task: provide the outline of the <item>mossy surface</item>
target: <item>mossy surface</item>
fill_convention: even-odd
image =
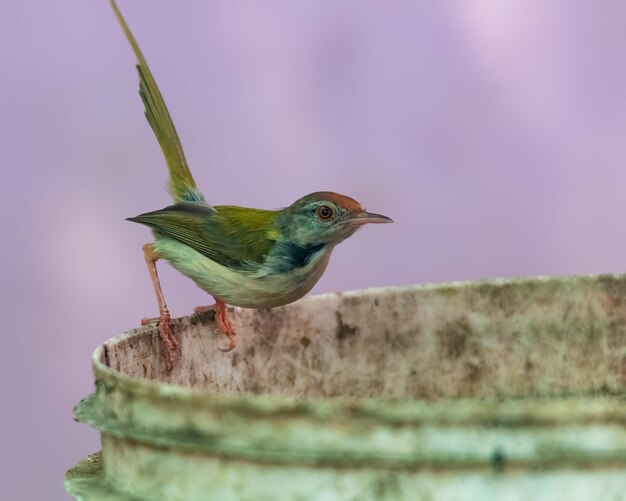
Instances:
[[[89,489],[111,496],[127,493],[126,499],[208,499],[274,499],[282,499],[272,486],[278,485],[293,498],[312,499],[307,493],[323,493],[343,499],[380,499],[381,490],[393,492],[394,499],[417,499],[415,491],[435,499],[454,499],[452,486],[487,493],[494,499],[516,482],[529,499],[547,499],[548,484],[565,492],[577,484],[569,500],[598,488],[626,492],[626,339],[625,276],[606,275],[594,277],[543,278],[376,289],[313,297],[283,308],[255,311],[237,309],[231,312],[240,339],[236,352],[225,355],[215,350],[223,341],[211,314],[174,321],[174,330],[182,344],[173,371],[167,372],[156,326],[144,326],[109,341],[95,352],[96,392],[77,405],[76,418],[99,429],[103,435],[102,470],[96,458],[67,473],[70,492]]]

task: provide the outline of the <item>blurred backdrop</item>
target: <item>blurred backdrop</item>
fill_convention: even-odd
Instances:
[[[371,210],[393,216],[396,224],[367,228],[337,248],[316,293],[379,286],[482,278],[625,271],[626,263],[626,3],[618,0],[602,2],[474,0],[463,2],[268,1],[262,2],[119,0],[121,8],[144,51],[169,106],[198,184],[211,202],[277,209],[314,190],[332,190],[354,196]],[[94,389],[89,360],[96,345],[158,312],[140,246],[150,239],[148,228],[125,222],[123,218],[167,205],[166,170],[159,147],[143,116],[132,54],[106,1],[3,2],[0,20],[0,142],[2,176],[0,270],[1,358],[0,463],[4,499],[66,499],[62,485],[64,471],[99,446],[97,431],[72,421],[72,405]],[[194,284],[161,265],[164,292],[174,315],[184,315],[210,300]]]

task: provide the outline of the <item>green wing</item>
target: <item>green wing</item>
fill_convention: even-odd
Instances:
[[[149,226],[159,234],[178,240],[211,259],[223,265],[238,268],[244,268],[254,263],[261,264],[273,246],[277,237],[273,223],[278,211],[252,209],[234,206],[222,206],[212,207],[202,203],[182,202],[160,210],[140,215],[129,220]]]
[[[137,67],[140,79],[140,95],[145,105],[145,115],[151,127],[155,134],[164,154],[170,175],[170,180],[168,184],[168,190],[175,201],[187,200],[192,201],[203,200],[203,196],[199,192],[188,166],[180,140],[170,115],[155,80],[139,47],[114,0],[110,0],[111,5],[118,20],[133,50],[138,61]]]

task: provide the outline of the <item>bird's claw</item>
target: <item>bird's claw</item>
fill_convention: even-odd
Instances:
[[[216,309],[214,305],[207,305],[205,306],[198,306],[194,308],[194,313],[198,315],[204,314],[205,313],[209,311],[213,311]]]
[[[233,350],[236,346],[236,333],[229,320],[228,317],[226,305],[222,301],[217,300],[215,305],[211,308],[215,309],[216,315],[216,320],[218,327],[229,340],[229,344],[227,348],[217,348],[223,352],[228,352]]]
[[[165,346],[166,366],[168,371],[172,370],[175,358],[175,350],[178,345],[178,343],[175,339],[168,324],[164,323],[160,323],[160,333],[163,340]],[[177,342],[174,345],[173,341]]]
[[[228,352],[232,351],[237,345],[237,344],[235,340],[235,335],[233,332],[230,336],[228,333],[225,333],[229,340],[229,346],[226,348],[218,348],[220,351],[225,353]]]
[[[174,348],[176,348],[179,346],[179,342],[173,334],[171,330],[170,323],[170,319],[169,315],[163,318],[159,317],[145,318],[141,319],[141,326],[153,325],[158,323],[163,324],[163,323],[167,324],[166,332],[165,334],[161,333],[161,336],[167,336]]]
[[[166,366],[168,371],[172,370],[175,357],[175,350],[181,345],[173,333],[171,327],[171,319],[169,313],[164,313],[162,316],[154,318],[145,318],[141,320],[141,325],[144,326],[159,323],[159,333],[165,348]]]
[[[160,317],[146,317],[141,319],[141,326],[147,326],[145,325],[155,324],[159,322],[160,321]]]

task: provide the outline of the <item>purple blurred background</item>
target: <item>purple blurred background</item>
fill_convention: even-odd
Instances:
[[[211,202],[270,208],[284,206],[308,192],[327,189],[351,195],[373,210],[394,217],[396,224],[368,228],[338,247],[315,293],[388,285],[524,275],[617,272],[626,269],[626,3],[620,0],[601,2],[472,0],[465,2],[272,1],[251,3],[191,1],[120,0],[120,5],[155,73],[180,134],[194,175]],[[2,499],[66,499],[62,485],[64,471],[100,445],[97,432],[72,420],[71,408],[94,388],[89,359],[97,344],[138,324],[140,318],[157,312],[141,249],[150,231],[123,218],[167,205],[165,166],[158,145],[142,115],[133,56],[106,1],[30,2],[4,2],[0,22],[0,143],[2,155],[2,243],[0,312],[4,321],[1,356],[0,467],[3,479]],[[188,280],[161,265],[165,294],[174,315],[186,315],[209,298]]]

